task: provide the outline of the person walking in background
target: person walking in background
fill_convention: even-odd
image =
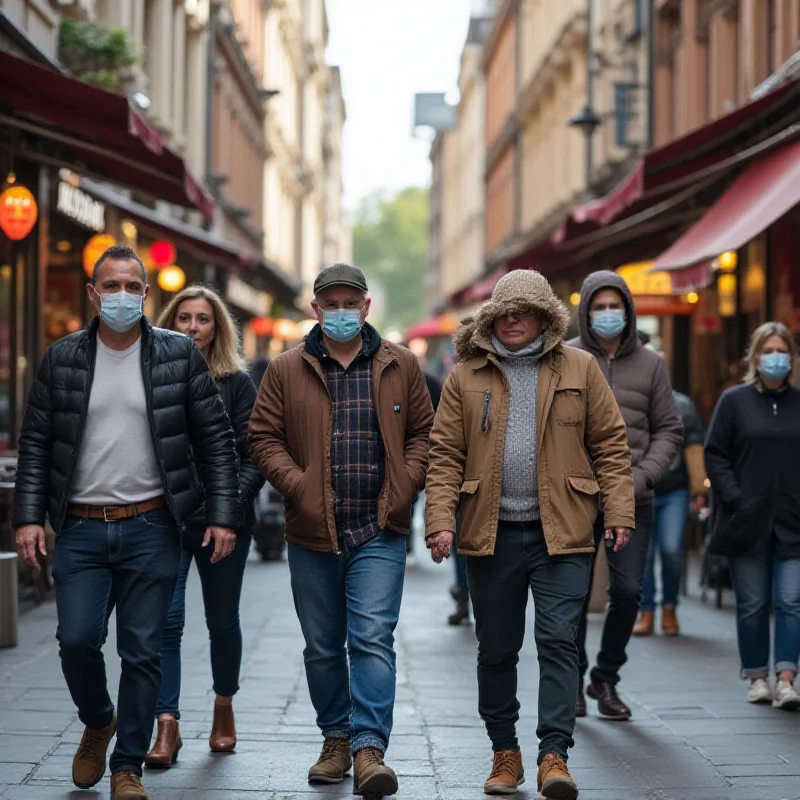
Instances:
[[[704,429],[694,402],[686,395],[673,390],[673,395],[681,415],[684,431],[683,446],[667,472],[654,488],[654,527],[647,554],[640,611],[633,633],[639,637],[653,634],[656,605],[655,560],[658,553],[661,566],[662,602],[661,630],[664,635],[675,636],[680,632],[676,609],[683,570],[683,546],[689,509],[698,511],[707,504],[706,476],[703,458]]]
[[[569,314],[544,277],[535,271],[515,270],[498,281],[491,299],[474,317],[468,317],[453,339],[459,363],[447,379],[431,436],[426,537],[435,562],[449,556],[454,543],[457,514],[460,518],[459,547],[466,559],[478,640],[479,711],[494,749],[493,769],[483,788],[487,794],[514,794],[525,778],[516,729],[520,707],[517,697],[517,665],[524,638],[528,592],[532,592],[536,611],[534,632],[540,670],[538,718],[538,789],[546,799],[573,800],[579,791],[567,767],[568,750],[572,747],[578,684],[576,634],[588,586],[594,549],[593,524],[601,502],[605,510],[605,538],[617,554],[628,544],[634,525],[634,485],[625,426],[614,398],[593,357],[562,344]]]
[[[45,516],[57,533],[53,572],[58,620],[57,636],[63,672],[84,730],[72,767],[73,783],[85,790],[97,784],[105,774],[107,749],[116,731],[117,743],[110,759],[112,799],[131,800],[148,797],[141,784],[142,766],[149,745],[161,683],[160,654],[163,631],[181,561],[181,540],[188,518],[206,501],[204,544],[214,548],[210,559],[216,563],[233,552],[240,515],[239,487],[233,431],[206,361],[188,336],[152,327],[141,311],[148,288],[144,266],[133,249],[117,244],[105,251],[97,262],[86,292],[97,316],[86,329],[60,339],[48,348],[31,390],[20,437],[13,517],[18,553],[37,569],[36,550],[43,552]],[[109,616],[116,608],[117,648],[122,664],[117,711],[109,696],[103,652]]]
[[[174,763],[182,746],[179,729],[181,676],[181,642],[186,618],[186,584],[192,561],[196,562],[202,588],[206,623],[209,632],[213,686],[216,697],[209,745],[213,752],[230,752],[237,746],[232,700],[238,690],[242,653],[242,637],[239,615],[239,606],[244,571],[251,540],[250,527],[254,522],[253,503],[265,480],[250,460],[246,444],[249,420],[256,396],[256,390],[241,358],[238,330],[225,304],[214,290],[200,286],[190,286],[177,294],[159,315],[158,326],[185,334],[193,340],[207,362],[233,426],[238,460],[240,496],[240,513],[234,552],[221,563],[212,563],[211,552],[203,543],[207,512],[203,507],[187,520],[187,529],[183,536],[180,568],[164,632],[161,651],[162,679],[157,709],[157,738],[145,761],[148,767],[168,768]]]
[[[366,320],[370,306],[366,279],[358,268],[338,263],[322,271],[315,280],[313,310],[318,322],[301,345],[281,354],[269,364],[250,422],[249,444],[253,460],[285,499],[289,566],[294,601],[305,642],[304,658],[310,695],[324,740],[320,757],[307,776],[310,783],[340,783],[355,760],[354,792],[371,798],[394,794],[398,787],[396,774],[383,762],[392,729],[396,681],[394,631],[399,617],[413,502],[424,487],[428,460],[428,440],[433,417],[430,395],[416,357],[406,349],[385,341]]]
[[[592,669],[587,695],[597,701],[601,717],[619,720],[629,719],[632,711],[618,696],[619,671],[627,661],[626,649],[637,618],[648,546],[653,523],[653,489],[668,469],[683,443],[683,429],[664,360],[640,341],[633,298],[625,281],[613,271],[599,271],[588,276],[582,285],[579,309],[579,337],[567,343],[592,354],[611,389],[625,421],[632,457],[636,505],[636,535],[633,545],[625,550],[608,552],[609,584],[609,602],[596,666]],[[577,716],[585,716],[587,712],[582,682],[590,664],[586,650],[587,619],[592,585],[587,594],[577,640],[580,657],[580,684]],[[606,525],[601,514],[595,525],[595,545],[599,548]]]
[[[797,461],[800,450],[800,390],[789,382],[797,353],[792,333],[781,323],[767,322],[753,333],[747,355],[747,370],[744,383],[723,393],[714,411],[705,442],[705,462],[711,484],[712,502],[710,553],[728,557],[736,602],[737,628],[742,677],[749,679],[748,701],[752,703],[772,702],[777,709],[800,709],[800,695],[794,686],[800,657],[800,472]],[[776,675],[774,690],[770,686],[770,606],[775,614],[773,667]]]

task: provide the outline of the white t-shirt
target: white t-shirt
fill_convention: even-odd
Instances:
[[[98,336],[95,371],[81,446],[70,502],[93,505],[120,505],[141,502],[165,494],[154,451],[147,411],[141,364],[141,338],[125,351],[115,351],[103,345]]]

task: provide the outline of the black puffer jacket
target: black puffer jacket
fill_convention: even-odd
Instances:
[[[236,527],[239,522],[239,486],[235,445],[230,421],[203,356],[188,336],[155,328],[143,318],[141,357],[146,399],[155,451],[169,508],[182,530],[187,518],[207,499],[209,521],[217,526]],[[96,317],[86,330],[64,337],[48,348],[33,385],[21,431],[12,524],[15,528],[27,524],[44,525],[46,513],[54,530],[59,532],[65,517],[86,420],[96,358],[98,321]],[[189,453],[196,452],[197,469]]]
[[[240,526],[251,526],[255,521],[254,502],[265,483],[265,479],[258,467],[252,463],[246,443],[250,416],[257,397],[257,391],[253,381],[246,372],[241,371],[218,380],[217,386],[222,397],[226,412],[232,423],[236,442],[239,468],[240,502]],[[194,540],[203,535],[208,522],[204,508],[201,508],[187,520],[188,531]]]

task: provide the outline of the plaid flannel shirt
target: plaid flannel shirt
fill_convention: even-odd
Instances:
[[[374,400],[373,359],[368,353],[366,341],[364,348],[346,370],[325,351],[320,361],[331,400],[331,480],[335,501],[335,518],[339,543],[345,557],[380,533],[378,521],[378,500],[385,478],[385,451],[378,424]]]

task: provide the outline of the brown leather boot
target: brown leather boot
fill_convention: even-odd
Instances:
[[[157,720],[157,728],[156,739],[150,751],[145,758],[145,765],[150,768],[157,768],[166,769],[170,767],[177,761],[179,752],[182,747],[182,742],[179,731],[179,724],[175,718],[170,717]]]
[[[542,796],[548,800],[575,800],[578,796],[578,788],[568,769],[565,759],[558,754],[550,753],[545,755],[540,764],[538,774],[538,789]]]
[[[452,626],[458,626],[463,622],[469,620],[469,601],[466,595],[460,594],[456,599],[456,610],[448,618],[448,624]]]
[[[351,746],[349,739],[333,738],[326,738],[323,744],[322,751],[316,764],[309,769],[308,783],[333,784],[340,783],[352,766]]]
[[[484,793],[488,795],[508,795],[517,793],[518,787],[525,782],[524,771],[520,749],[499,751],[494,753],[492,770],[484,785]]]
[[[675,636],[679,635],[680,631],[679,625],[676,614],[675,606],[662,606],[662,612],[661,623],[662,633],[667,636]]]
[[[642,611],[639,614],[633,630],[633,635],[640,636],[648,636],[652,635],[654,627],[654,613],[649,611]]]
[[[148,796],[142,786],[140,778],[134,772],[120,772],[112,775],[111,780],[111,796],[112,800],[147,800]]]
[[[235,749],[237,741],[234,716],[233,712],[232,705],[220,705],[215,703],[212,730],[209,740],[210,749],[214,752],[231,752]]]
[[[619,697],[615,685],[607,682],[591,682],[588,687],[586,693],[589,698],[597,701],[598,705],[598,711],[601,717],[608,719],[624,721],[630,719],[632,714],[631,710]]]
[[[375,748],[366,748],[357,752],[355,756],[354,783],[354,793],[372,800],[396,794],[398,787],[397,777],[393,770],[384,763],[382,752]]]
[[[72,775],[74,784],[82,789],[88,789],[96,785],[102,778],[106,770],[106,756],[108,747],[116,731],[117,718],[115,714],[111,721],[104,729],[85,729],[79,747],[73,760]]]

